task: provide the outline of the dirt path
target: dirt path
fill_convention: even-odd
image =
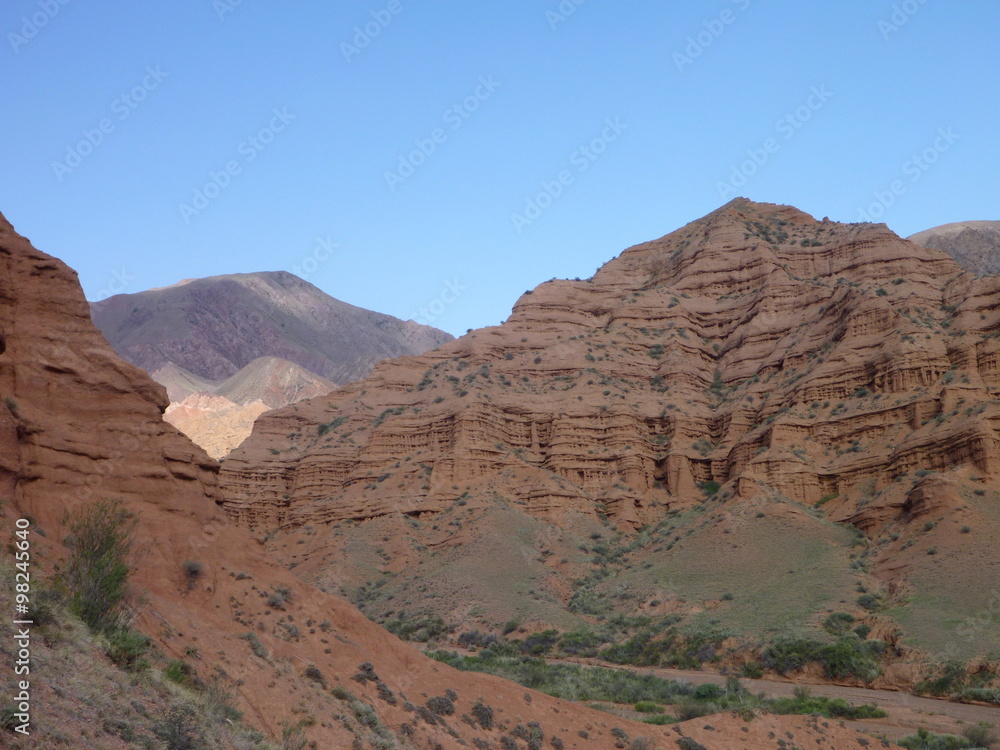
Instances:
[[[742,684],[752,691],[772,698],[791,697],[796,688],[807,687],[814,695],[832,698],[841,698],[855,705],[874,703],[886,711],[888,716],[881,719],[845,721],[847,725],[871,733],[883,734],[893,740],[915,733],[920,727],[939,733],[960,734],[964,725],[985,722],[1000,728],[1000,707],[960,703],[939,699],[918,697],[905,692],[833,685],[828,683],[807,683],[776,679],[741,679]],[[696,685],[711,683],[724,685],[727,677],[717,672],[617,665],[589,658],[549,658],[545,661],[555,664],[566,663],[630,671],[642,674],[650,673],[668,679],[687,682]],[[449,646],[447,649],[468,657],[476,653]]]
[[[958,703],[944,700],[914,696],[905,692],[841,686],[824,683],[817,684],[766,679],[741,679],[742,684],[755,693],[763,692],[767,697],[791,697],[796,688],[807,687],[814,695],[832,698],[841,698],[853,704],[874,703],[886,711],[888,716],[882,719],[844,722],[849,725],[866,731],[884,733],[892,740],[915,732],[922,727],[934,732],[959,733],[964,724],[984,722],[1000,727],[1000,707]],[[589,666],[620,669],[646,674],[651,673],[663,678],[688,682],[695,685],[709,683],[724,684],[727,677],[715,672],[661,668],[644,668],[616,665],[591,659],[547,658],[549,663],[573,663]]]

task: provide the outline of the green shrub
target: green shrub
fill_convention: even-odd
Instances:
[[[941,673],[938,677],[921,681],[915,686],[915,690],[918,694],[925,693],[930,693],[936,696],[947,696],[959,690],[965,683],[967,679],[967,672],[963,663],[956,661],[952,661],[943,666]]]
[[[187,684],[194,672],[191,666],[182,660],[174,659],[169,662],[163,670],[164,677],[178,684]]]
[[[115,501],[101,500],[77,512],[68,519],[70,534],[65,541],[71,552],[65,570],[66,585],[70,593],[70,608],[92,631],[110,634],[126,626],[130,616],[125,607],[130,571],[130,563],[136,520]]]
[[[993,725],[982,722],[977,724],[965,726],[962,730],[963,735],[973,746],[987,748],[992,747],[998,738],[992,730]]]
[[[721,486],[717,481],[712,480],[710,481],[704,482],[699,485],[701,489],[707,497],[713,497],[719,490]]]
[[[643,718],[641,722],[653,725],[664,725],[674,723],[678,721],[676,717],[664,714],[659,714],[655,715],[649,716]]]
[[[248,631],[239,637],[248,642],[252,652],[259,657],[266,660],[269,660],[269,655],[265,647],[258,637],[252,632]]]
[[[779,714],[819,715],[829,718],[856,719],[883,718],[887,715],[885,711],[873,704],[854,706],[839,698],[833,699],[825,697],[813,696],[808,688],[796,687],[792,698],[780,698],[772,700],[769,705],[771,712]]]
[[[641,713],[657,713],[655,714],[663,713],[663,708],[654,702],[650,701],[639,701],[634,704],[635,711]]]
[[[862,641],[852,635],[843,637],[835,643],[822,646],[818,654],[818,659],[823,665],[825,674],[830,678],[839,679],[857,678],[870,683],[882,673],[878,660],[887,646],[882,641]]]
[[[149,651],[150,641],[144,634],[125,628],[112,632],[108,637],[107,654],[115,664],[124,669],[135,671],[141,671],[150,667],[144,656]]]
[[[449,629],[441,618],[437,616],[405,617],[401,614],[394,620],[385,623],[384,627],[391,633],[404,640],[419,642],[426,642],[447,633]]]
[[[720,707],[712,703],[708,703],[696,700],[684,699],[675,705],[675,711],[677,718],[681,721],[685,721],[717,713],[720,711]]]
[[[559,638],[559,632],[554,629],[550,629],[530,635],[525,639],[521,646],[521,651],[526,654],[534,656],[539,656],[549,653]]]
[[[494,713],[492,708],[480,699],[473,705],[471,711],[472,717],[476,720],[483,729],[488,731],[492,729],[494,725]]]
[[[954,735],[938,735],[921,728],[916,735],[911,735],[898,740],[898,744],[909,750],[963,750],[967,748],[977,748],[975,744],[967,738]]]
[[[857,601],[858,605],[867,610],[872,611],[878,610],[881,605],[881,601],[879,597],[870,593],[866,593],[859,597]]]
[[[834,612],[827,617],[823,625],[824,629],[830,634],[838,636],[846,634],[857,618],[850,614],[845,612]]]
[[[822,644],[812,640],[801,639],[783,639],[768,646],[761,655],[763,665],[783,675],[792,672],[798,671],[808,663],[817,659]]]
[[[198,722],[196,712],[190,705],[175,705],[159,720],[153,725],[153,733],[165,743],[167,750],[196,750],[205,746],[205,739],[204,734]]]

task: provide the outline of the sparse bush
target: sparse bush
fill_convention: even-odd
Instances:
[[[127,625],[130,615],[125,608],[130,570],[130,563],[136,520],[115,501],[101,500],[79,511],[68,519],[70,534],[66,541],[71,550],[65,573],[66,587],[71,591],[70,608],[92,631],[109,634]]]
[[[326,687],[326,681],[320,669],[312,664],[309,664],[304,671],[304,676],[308,679],[312,680],[324,688]]]
[[[965,726],[962,730],[962,735],[976,747],[989,748],[997,741],[997,737],[991,729],[991,725],[981,722],[977,724]]]
[[[427,708],[435,714],[441,716],[451,715],[456,711],[452,699],[442,696],[436,696],[427,700],[426,704]]]
[[[493,709],[480,698],[473,706],[471,710],[472,716],[484,730],[491,730],[494,725],[494,714]]]
[[[858,605],[869,611],[876,611],[881,605],[881,601],[878,596],[870,593],[866,593],[859,597],[857,601]]]
[[[941,735],[932,733],[920,727],[917,734],[908,736],[898,740],[898,744],[909,750],[963,750],[967,748],[976,748],[977,746],[967,738],[954,735]]]
[[[178,684],[187,684],[194,673],[192,667],[182,660],[174,659],[169,662],[163,670],[164,677]]]
[[[696,700],[683,700],[676,705],[675,710],[677,718],[681,721],[685,721],[713,714],[718,713],[720,709],[717,705]]]
[[[168,750],[197,750],[205,746],[205,739],[201,728],[198,723],[196,713],[190,705],[173,705],[169,710],[153,727],[153,733],[164,742]]]
[[[676,742],[680,750],[707,750],[706,747],[693,739],[685,736],[677,739]]]
[[[449,629],[441,618],[437,616],[407,617],[400,615],[394,620],[384,623],[384,627],[390,632],[404,640],[420,642],[426,642],[447,633]]]
[[[141,671],[146,669],[150,666],[144,657],[150,647],[150,641],[144,634],[125,628],[112,632],[108,637],[107,654],[115,664],[124,669],[132,671]]]
[[[193,560],[185,560],[182,565],[185,574],[188,579],[196,579],[202,574],[204,569],[201,562]]]
[[[356,700],[350,700],[348,704],[357,719],[361,724],[370,728],[376,728],[380,723],[377,714],[372,706],[362,701]]]
[[[253,632],[248,631],[239,637],[247,641],[253,653],[262,659],[269,660],[269,655],[264,645]]]
[[[288,587],[275,587],[271,594],[268,596],[267,603],[270,608],[284,610],[286,604],[291,601],[292,593]]]
[[[830,634],[838,636],[843,635],[848,632],[851,626],[855,621],[855,617],[845,612],[834,612],[827,617],[823,625],[824,629]]]

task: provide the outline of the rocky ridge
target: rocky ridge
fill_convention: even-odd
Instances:
[[[586,547],[586,535],[630,535],[682,515],[714,526],[761,519],[793,525],[804,536],[840,533],[831,524],[848,522],[868,535],[862,566],[848,543],[836,563],[846,585],[877,591],[882,600],[902,602],[916,580],[940,593],[944,607],[918,615],[935,626],[912,642],[932,650],[944,647],[941,634],[948,611],[975,611],[979,588],[1000,573],[1000,555],[984,541],[997,527],[996,489],[1000,471],[1000,277],[974,278],[943,253],[904,241],[882,225],[817,221],[797,209],[738,200],[662,238],[627,249],[585,281],[552,280],[521,296],[504,325],[475,331],[430,353],[380,363],[369,377],[326,396],[274,411],[258,420],[251,437],[229,457],[221,474],[223,508],[236,523],[259,530],[282,530],[270,548],[312,581],[374,603],[376,613],[391,616],[403,590],[418,583],[407,571],[441,553],[455,565],[487,565],[489,519],[506,513],[529,534],[522,554],[542,557],[524,577],[547,582],[533,614],[543,624],[559,623],[589,562],[574,549]],[[687,542],[678,538],[674,552],[639,548],[632,557],[651,568],[652,580],[628,580],[639,612],[678,592],[671,561]],[[441,580],[449,594],[434,606],[463,623],[499,624],[513,609],[494,600],[486,616],[470,616],[490,595]],[[913,631],[855,608],[900,647]],[[391,540],[381,561],[355,548],[358,535]],[[999,644],[980,628],[966,651],[982,654]],[[706,586],[688,593],[703,601],[688,613],[718,606]],[[836,607],[845,590],[830,591],[825,606]],[[912,549],[916,530],[928,524],[920,549]],[[727,539],[756,544],[750,531]],[[977,574],[961,578],[973,559]]]

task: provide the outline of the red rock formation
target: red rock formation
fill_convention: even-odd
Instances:
[[[375,707],[380,719],[398,735],[405,724],[415,747],[458,747],[480,737],[494,741],[499,732],[530,721],[539,721],[547,736],[563,737],[566,748],[580,745],[579,728],[590,728],[589,747],[614,747],[611,725],[623,726],[633,735],[662,735],[662,728],[648,727],[560,701],[487,676],[458,672],[427,658],[374,625],[343,600],[318,591],[271,562],[245,532],[231,525],[218,506],[217,463],[160,417],[167,404],[165,390],[137,368],[120,360],[93,325],[75,274],[61,262],[35,249],[0,216],[0,489],[4,501],[0,513],[9,532],[14,518],[30,516],[34,581],[50,576],[63,558],[64,514],[95,498],[118,498],[138,518],[137,541],[143,550],[134,579],[144,598],[138,623],[169,658],[187,658],[192,651],[201,655],[193,666],[207,678],[214,667],[222,668],[238,691],[247,721],[279,739],[284,721],[294,725],[305,715],[316,718],[304,731],[319,748],[349,747],[353,739],[345,721],[333,720],[330,691],[302,674],[308,665],[315,665],[331,688],[339,682]],[[498,726],[488,732],[451,718],[434,724],[418,719],[405,700],[419,705],[448,689],[456,692],[457,717],[467,713],[480,695],[494,708]],[[375,684],[350,681],[362,662],[370,662],[384,686],[400,697],[393,705],[379,697]],[[42,716],[31,739],[33,746],[55,746]],[[204,571],[194,586],[185,576],[182,562],[198,561]],[[60,681],[37,663],[31,677],[36,686]],[[258,636],[268,658],[251,654],[246,634]],[[281,607],[266,602],[269,591],[285,590]],[[81,727],[88,739],[98,736],[99,728]]]
[[[228,458],[222,472],[223,508],[241,525],[292,530],[308,525],[440,513],[462,496],[483,507],[499,496],[527,515],[568,529],[566,517],[608,515],[623,530],[655,522],[670,511],[700,506],[718,482],[723,498],[783,497],[808,505],[839,494],[828,510],[846,519],[901,474],[911,478],[917,470],[974,472],[994,483],[1000,473],[999,401],[1000,305],[997,277],[973,278],[942,253],[901,240],[883,225],[818,222],[797,209],[738,200],[662,238],[627,249],[586,281],[548,281],[520,298],[504,325],[476,331],[425,355],[380,363],[370,377],[328,396],[271,412],[257,421],[252,436]],[[329,547],[294,559],[315,567]],[[991,553],[988,564],[1000,573],[999,556]],[[899,517],[888,514],[874,536]]]

